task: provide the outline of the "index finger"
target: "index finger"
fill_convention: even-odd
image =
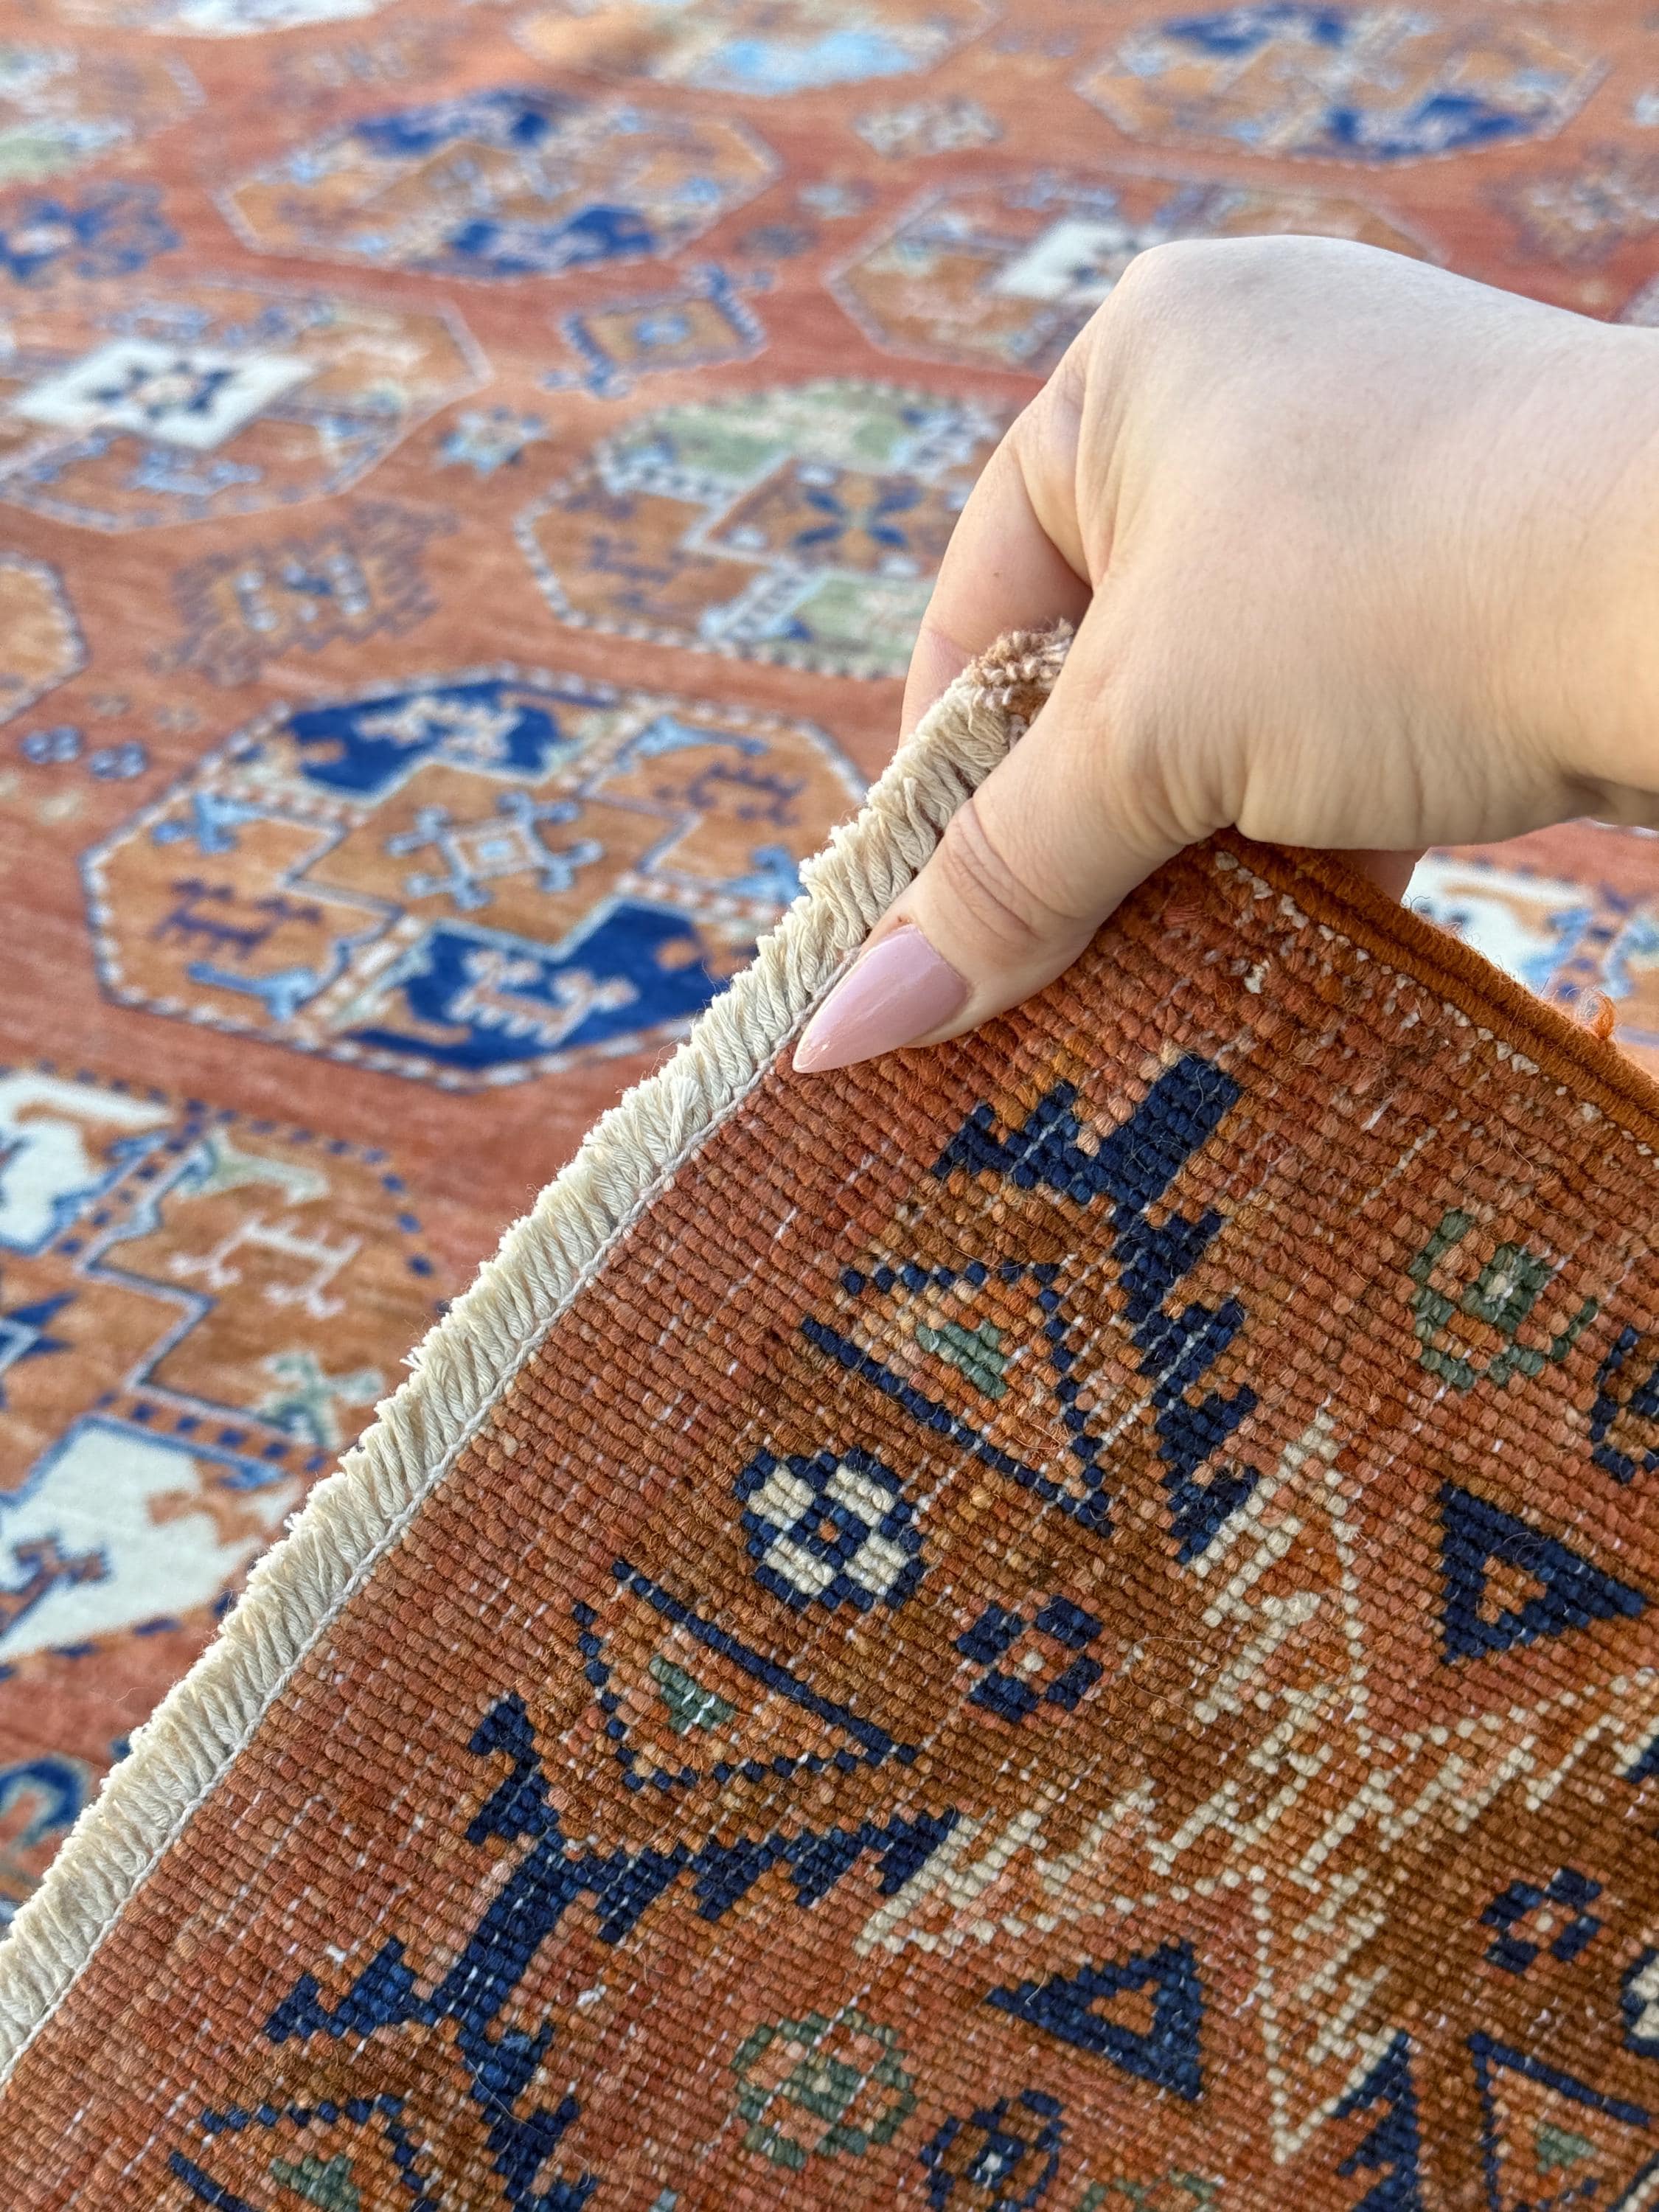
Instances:
[[[1075,438],[1056,417],[1063,405],[1057,386],[1050,385],[1012,426],[982,471],[954,529],[911,657],[901,726],[906,736],[966,665],[1007,631],[1046,626],[1060,618],[1079,622],[1092,598],[1074,512]]]

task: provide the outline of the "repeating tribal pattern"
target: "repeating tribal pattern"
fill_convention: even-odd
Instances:
[[[29,2050],[5,2091],[0,2170],[20,2210],[78,2198],[118,2159],[118,2203],[288,2212],[290,2203],[575,2212],[586,2206],[1222,2207],[1222,2212],[1511,2212],[1646,2203],[1659,2172],[1659,1908],[1650,1833],[1659,1793],[1659,1589],[1650,1486],[1659,1466],[1659,1285],[1652,1245],[1654,1095],[1437,955],[1436,941],[1238,844],[1165,871],[1072,973],[1020,1013],[952,1048],[809,1083],[775,1060],[622,1232],[316,1640]]]
[[[0,1913],[24,1898],[136,1727],[208,1638],[254,1557],[396,1381],[407,1349],[602,1109],[673,1045],[799,890],[799,870],[890,752],[908,646],[952,523],[995,439],[1139,250],[1164,240],[1295,229],[1367,240],[1603,317],[1659,318],[1659,46],[1640,11],[1611,0],[1180,9],[1119,0],[0,0]],[[981,2083],[937,2111],[892,2019],[805,1997],[747,2026],[743,2128],[799,2149],[809,2105],[778,2084],[836,2080],[845,2041],[870,2083],[821,2133],[889,2126],[921,2203],[1230,2210],[1220,2178],[1188,2146],[1078,2179],[1079,2105],[1045,2078]],[[918,1259],[870,1227],[799,1337],[803,1360],[871,1359],[855,1384],[893,1419],[913,1389],[1026,1472],[986,1475],[1083,1529],[1118,1526],[1103,1429],[1082,1409],[1052,1465],[1015,1439],[1017,1322],[1063,1349],[1066,1293],[1025,1253],[988,1317],[959,1257]],[[1650,838],[1585,826],[1425,863],[1413,902],[1571,1013],[1608,1001],[1626,1048],[1659,1067],[1659,897]],[[826,1604],[788,1581],[808,1557],[860,1632],[929,1592],[928,1531],[900,1460],[758,1436],[730,1474],[753,1587],[807,1622]],[[636,1571],[687,1615],[662,1651],[643,1637],[667,1618],[630,1583],[581,1593],[624,1774],[652,1801],[727,1760],[740,1767],[757,1677],[698,1640],[696,1595],[643,1558]],[[956,1625],[982,1675],[975,1722],[1031,1729],[1086,1711],[1110,1668],[1088,1591],[1055,1589]],[[381,2172],[417,2202],[428,2153],[386,2083],[371,2125],[289,2115],[260,2175],[216,2182],[260,2212],[378,2211]],[[766,1692],[777,1759],[872,1758],[777,1680]],[[1550,2118],[1557,2160],[1494,2202],[1617,2201],[1570,2149],[1586,2105]],[[1561,1927],[1488,1930],[1540,1954],[1598,1905],[1549,1891],[1571,1859],[1507,1871]],[[1421,2056],[1386,2050],[1365,2124],[1394,2142],[1421,2103]],[[1495,2025],[1480,2092],[1498,2112],[1554,2094]],[[937,1310],[903,1359],[877,1347],[909,1266]],[[1152,1972],[1116,2001],[1124,2020],[1187,2016]],[[1649,1446],[1612,1413],[1591,1449],[1643,1475]],[[1607,1340],[1607,1388],[1642,1407],[1641,1352]],[[860,1873],[908,1863],[872,1799]],[[1353,2202],[1398,2212],[1410,2192],[1360,2160]],[[1413,1296],[1436,1297],[1468,1247],[1450,1231]]]

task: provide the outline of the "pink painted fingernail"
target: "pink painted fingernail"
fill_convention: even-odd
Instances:
[[[802,1073],[822,1073],[845,1067],[907,1045],[949,1021],[965,1004],[969,988],[959,973],[936,951],[916,926],[905,922],[869,948],[833,991],[811,1021],[793,1054],[793,1066]]]

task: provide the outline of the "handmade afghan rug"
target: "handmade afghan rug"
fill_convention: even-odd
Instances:
[[[414,1374],[252,1580],[214,1646],[143,1731],[0,1949],[0,2197],[13,2212],[497,2212],[915,2207],[941,2212],[1515,2212],[1651,2206],[1659,2186],[1659,1091],[1613,1050],[1340,871],[1223,840],[1162,872],[1040,999],[968,1039],[817,1079],[793,1074],[788,1043],[826,983],[1043,696],[1061,647],[1024,639],[964,676],[809,875],[809,890],[667,1067],[617,1107],[422,1349]]]
[[[952,520],[989,446],[1141,246],[1286,228],[1361,239],[1601,317],[1659,315],[1659,48],[1646,0],[1283,1],[1243,8],[1187,0],[0,0],[0,1930],[157,1699],[204,1647],[253,1559],[394,1386],[404,1353],[606,1107],[663,1057],[796,893],[798,869],[890,756],[908,642]],[[1554,1002],[1610,1002],[1626,1050],[1659,1065],[1659,857],[1642,832],[1582,828],[1426,863],[1413,898]]]

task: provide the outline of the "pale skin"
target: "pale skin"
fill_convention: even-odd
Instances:
[[[1426,846],[1497,840],[1576,816],[1659,826],[1659,330],[1601,325],[1349,242],[1289,237],[1163,246],[1138,258],[994,454],[954,532],[911,662],[902,716],[907,733],[970,659],[1006,631],[1070,619],[1078,635],[1052,699],[876,929],[858,965],[813,1019],[795,1061],[810,1073],[959,1034],[1026,998],[1071,963],[1123,897],[1165,859],[1228,824],[1267,842],[1341,852],[1396,896]]]

